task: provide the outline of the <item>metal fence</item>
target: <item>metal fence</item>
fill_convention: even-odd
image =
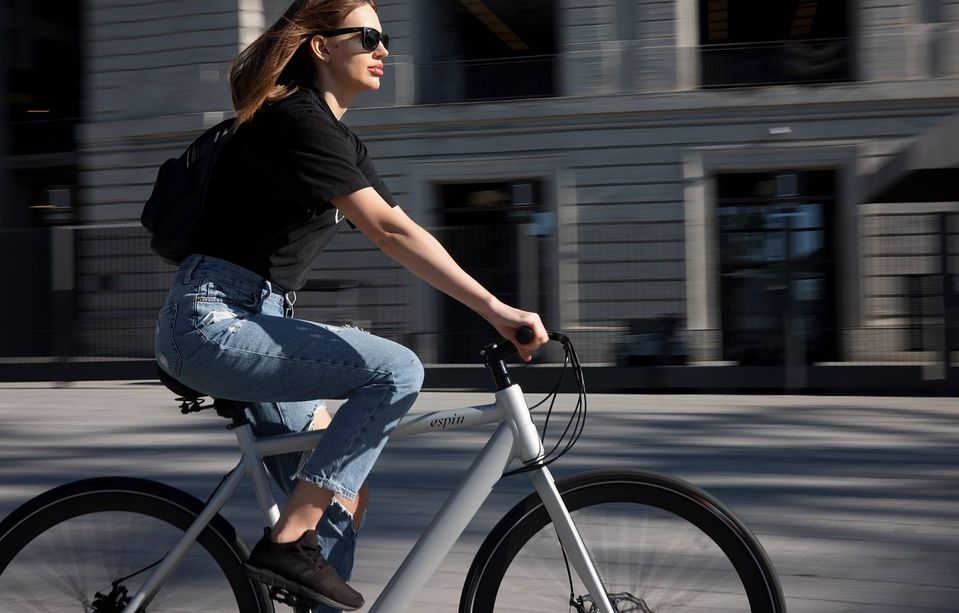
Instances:
[[[923,214],[879,215],[865,216],[862,221],[863,269],[863,327],[850,331],[851,359],[868,363],[922,364],[939,369],[957,364],[959,308],[959,213],[927,213]]]
[[[122,225],[36,228],[0,232],[0,262],[4,275],[20,299],[0,302],[0,364],[59,362],[128,361],[153,360],[155,319],[175,274],[175,267],[165,263],[150,250],[148,234],[137,224]],[[312,278],[297,296],[297,316],[317,321],[368,326],[381,302],[390,303],[382,296],[384,271],[378,271],[378,286],[360,279]],[[383,335],[393,337],[397,326],[388,324]]]
[[[418,99],[421,103],[443,103],[500,99],[545,97],[557,95],[557,54],[503,58],[435,61],[419,63],[417,67]]]
[[[803,250],[810,230],[794,230],[790,241],[784,228],[766,228],[749,236],[761,243],[749,253],[760,259],[752,271],[738,271],[739,293],[723,293],[727,286],[717,282],[723,312],[709,357],[703,359],[696,353],[703,341],[687,328],[682,292],[684,278],[672,276],[670,243],[636,242],[624,257],[658,259],[663,263],[652,265],[635,261],[637,279],[628,283],[607,284],[587,291],[600,300],[581,294],[596,303],[590,313],[604,325],[609,351],[600,361],[622,366],[672,366],[685,365],[781,367],[797,370],[826,366],[898,366],[921,367],[926,380],[943,379],[948,368],[959,366],[959,213],[930,213],[902,215],[865,215],[861,218],[859,276],[851,282],[837,273],[845,264],[836,257],[840,246],[823,243],[824,249]],[[802,273],[814,264],[816,269],[835,271],[829,276],[806,278]],[[857,305],[842,304],[849,295],[859,295]],[[851,292],[840,284],[859,283],[858,291]],[[785,258],[783,252],[791,252],[797,257]],[[849,325],[857,310],[858,322]]]
[[[148,359],[153,357],[153,334],[156,317],[173,277],[174,268],[164,263],[149,250],[148,236],[140,226],[127,227],[79,228],[74,233],[75,250],[74,271],[76,282],[74,322],[75,356],[122,359]]]
[[[730,87],[748,85],[839,82],[853,79],[852,38],[831,38],[827,39],[789,40],[758,43],[722,44],[701,45],[701,70],[703,87]]]
[[[52,246],[50,229],[45,228],[0,231],[0,262],[4,263],[3,283],[9,298],[0,302],[0,359],[35,359],[55,355],[64,349],[57,343],[57,326],[54,321],[57,314],[52,306],[50,261]]]
[[[138,225],[98,227],[52,227],[0,232],[0,256],[11,299],[0,302],[0,364],[152,360],[154,320],[175,271],[149,251],[147,235]],[[959,214],[938,214],[864,215],[861,219],[861,326],[834,330],[814,330],[801,321],[790,324],[790,340],[812,334],[837,336],[840,349],[835,362],[845,365],[921,365],[927,379],[947,379],[950,367],[959,364]],[[431,327],[411,333],[416,310],[424,308],[405,271],[377,271],[378,279],[314,279],[298,297],[298,317],[335,323],[357,323],[418,350],[433,345],[435,355],[423,355],[426,362],[475,362],[473,346],[488,338],[484,327],[466,328],[454,306],[439,302]],[[622,366],[693,366],[681,302],[677,308],[658,314],[626,316],[602,328],[612,335],[605,341],[606,353],[590,356],[590,361]],[[518,234],[512,244],[524,252],[504,250],[504,261],[485,261],[488,270],[476,272],[507,299],[541,309],[551,295],[544,272],[546,243],[526,240]],[[637,282],[620,284],[614,305],[643,303],[669,288]],[[502,233],[495,237],[451,229],[436,231],[468,251],[488,253],[483,247],[489,240],[504,241]],[[437,339],[469,350],[470,360],[436,353]],[[799,367],[823,365],[803,360]],[[783,312],[803,314],[801,307]],[[591,345],[589,338],[578,344]]]

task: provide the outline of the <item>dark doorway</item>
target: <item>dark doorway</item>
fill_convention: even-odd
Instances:
[[[454,258],[465,270],[505,303],[522,308],[540,310],[542,306],[541,242],[537,236],[529,236],[529,229],[540,209],[542,188],[539,182],[516,182],[462,183],[437,185],[440,227],[437,232],[443,244]],[[438,359],[441,363],[477,363],[481,347],[500,339],[488,323],[459,302],[442,294],[439,312]]]
[[[834,247],[836,172],[832,170],[798,172],[721,174],[716,177],[720,234],[721,305],[724,359],[752,365],[808,364],[837,359],[838,347],[835,313],[836,301]]]
[[[421,31],[417,67],[417,99],[422,103],[438,103],[498,99],[556,96],[557,78],[556,2],[551,0],[434,0],[423,4],[418,25]]]

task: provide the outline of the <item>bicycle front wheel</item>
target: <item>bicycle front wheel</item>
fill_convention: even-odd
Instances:
[[[709,612],[784,613],[784,600],[773,567],[758,541],[734,515],[706,493],[682,481],[649,473],[632,472],[590,474],[556,483],[588,550],[611,601],[619,613],[684,613]],[[554,528],[538,494],[533,494],[513,508],[495,527],[476,556],[463,589],[460,613],[521,613],[571,611],[592,613],[598,609],[566,560]]]
[[[0,522],[0,610],[51,613],[120,613],[149,575],[153,567],[175,545],[203,507],[203,503],[180,490],[151,481],[125,478],[102,478],[75,482],[59,487],[30,500]],[[202,532],[178,567],[145,610],[151,613],[182,612],[213,612],[268,613],[274,610],[262,587],[245,576],[243,563],[248,553],[227,521],[218,515]]]

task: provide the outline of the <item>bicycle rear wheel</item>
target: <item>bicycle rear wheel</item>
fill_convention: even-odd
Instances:
[[[666,613],[723,612],[784,613],[784,598],[772,565],[756,539],[740,521],[708,494],[682,481],[648,473],[595,473],[556,483],[592,558],[617,612]],[[539,613],[549,611],[596,611],[592,600],[566,561],[553,525],[538,495],[534,493],[511,510],[490,533],[474,560],[463,589],[460,613]]]
[[[203,507],[202,502],[180,490],[151,481],[126,478],[102,478],[75,482],[59,487],[30,500],[0,522],[0,611],[119,613],[149,575],[154,565],[175,545]],[[274,610],[262,587],[245,576],[243,564],[248,552],[227,521],[218,515],[203,531],[180,565],[146,609],[150,613],[181,612],[217,612],[268,613]]]

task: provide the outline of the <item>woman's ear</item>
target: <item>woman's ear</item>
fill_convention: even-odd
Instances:
[[[322,61],[327,62],[330,60],[330,55],[325,45],[326,41],[325,37],[318,35],[314,35],[309,42],[311,51],[313,55]]]

